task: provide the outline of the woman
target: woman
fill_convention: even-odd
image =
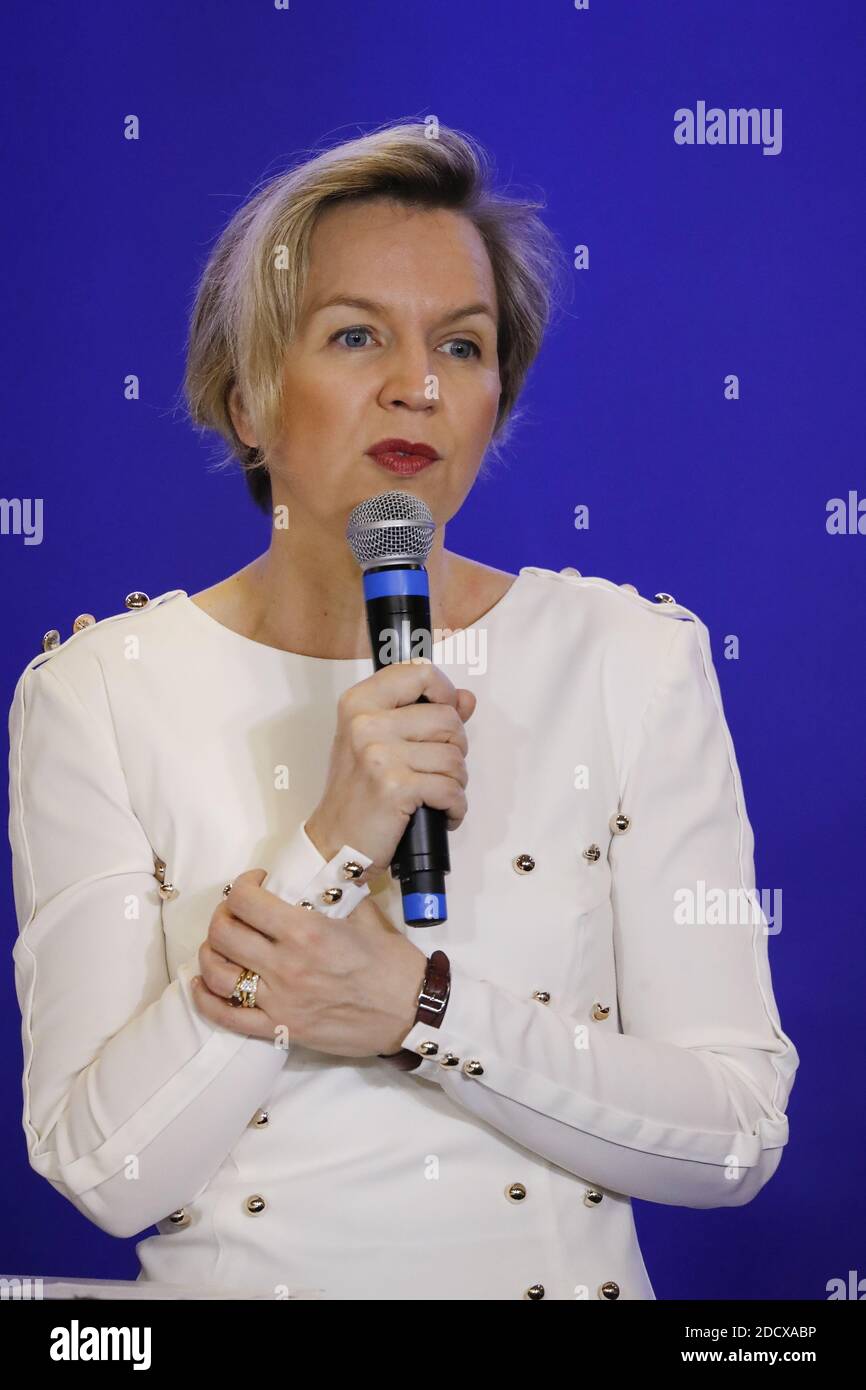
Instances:
[[[13,955],[24,1022],[24,1121],[31,1163],[91,1221],[119,1237],[158,1227],[137,1245],[142,1279],[264,1297],[491,1299],[654,1298],[635,1235],[630,1198],[697,1207],[744,1205],[773,1175],[788,1135],[785,1108],[799,1059],[773,1001],[764,916],[688,923],[676,905],[700,885],[745,899],[754,891],[753,839],[704,624],[666,595],[653,602],[604,580],[528,566],[513,576],[445,550],[443,531],[473,485],[491,439],[500,440],[546,326],[558,257],[532,206],[493,195],[482,151],[459,133],[398,125],[335,148],[267,184],[229,223],[205,268],[192,318],[185,389],[194,419],[230,440],[258,505],[274,519],[267,552],[203,593],[130,594],[126,611],[89,626],[32,660],[19,681],[11,714],[12,844],[20,935]],[[428,565],[435,659],[372,670],[359,571],[345,540],[348,513],[361,500],[396,486],[424,498],[437,525]],[[445,811],[451,833],[447,921],[421,930],[405,926],[391,859],[412,811],[422,803]]]

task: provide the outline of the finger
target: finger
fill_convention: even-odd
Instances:
[[[457,693],[458,701],[457,710],[464,724],[467,722],[474,712],[477,705],[477,698],[473,692],[464,688],[458,688]]]
[[[315,918],[321,923],[330,923],[330,918],[313,910],[302,908],[269,891],[266,875],[262,886],[249,879],[243,882],[236,880],[226,901],[227,912],[222,914],[218,908],[211,922],[211,930],[215,927],[217,920],[224,917],[228,922],[249,928],[260,934],[263,941],[272,948],[274,943],[286,941],[294,931],[302,932],[306,938],[314,928]],[[250,943],[250,950],[254,952],[261,947],[259,943]],[[219,950],[219,939],[213,937],[214,942]],[[227,935],[221,938],[227,945],[229,939]],[[231,958],[235,958],[233,950],[228,952]]]
[[[258,1007],[254,1008],[234,1007],[226,1000],[212,993],[204,980],[191,982],[192,997],[197,1011],[211,1023],[233,1033],[274,1041],[276,1037],[275,1026],[264,1010]]]
[[[228,885],[229,891],[214,912],[209,929],[210,937],[218,921],[246,926],[262,933],[264,937],[272,942],[285,936],[286,922],[275,916],[267,899],[275,900],[275,896],[261,886],[266,882],[268,870],[256,867],[239,875]],[[284,900],[276,898],[282,903],[288,914],[299,910]],[[222,938],[227,945],[228,936]]]
[[[384,667],[357,683],[342,694],[338,703],[350,714],[397,707],[416,703],[423,694],[431,703],[457,705],[457,693],[453,684],[443,671],[425,659],[416,658],[408,661],[394,663]]]
[[[217,906],[217,913],[222,907],[230,913],[235,913],[235,903],[242,903],[246,896],[246,886],[252,884],[253,888],[259,887],[259,885],[267,873],[267,869],[245,869],[226,884],[222,894],[222,901]]]
[[[259,867],[254,867],[246,870],[235,877],[232,881],[233,884],[251,882],[260,884],[262,878],[267,871]]]
[[[468,741],[458,712],[455,708],[430,703],[406,706],[387,711],[380,711],[356,717],[353,739],[357,750],[370,743],[409,741],[452,743],[464,753],[468,752]]]
[[[417,743],[413,742],[405,745],[406,768],[418,773],[428,773],[457,781],[464,789],[468,783],[468,770],[461,754],[451,745]]]
[[[435,773],[421,773],[416,776],[414,786],[417,794],[420,794],[422,804],[431,808],[446,811],[448,816],[448,829],[454,828],[462,822],[468,810],[468,803],[465,792],[458,783],[455,787],[455,779]]]
[[[206,941],[201,944],[198,955],[200,975],[211,992],[221,998],[228,1000],[232,996],[243,970],[249,968],[225,956]],[[260,991],[265,987],[263,978],[258,985]],[[256,998],[263,1003],[262,995],[258,993]]]
[[[240,892],[229,910],[215,911],[210,923],[207,938],[210,944],[229,961],[243,962],[243,967],[264,973],[271,967],[274,957],[275,938],[270,935],[261,919],[261,906],[257,901],[264,891],[254,883],[241,886]],[[238,903],[246,903],[249,898],[252,904],[252,914],[249,907],[245,907],[243,918],[238,914]],[[258,921],[251,923],[247,914],[257,917]],[[235,887],[229,897],[235,898]]]

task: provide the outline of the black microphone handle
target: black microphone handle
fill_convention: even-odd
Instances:
[[[400,879],[404,905],[404,917],[408,925],[419,927],[433,925],[447,919],[444,878],[450,869],[446,811],[421,805],[413,813],[395,850],[391,865],[392,877]],[[426,594],[392,594],[365,599],[374,668],[378,670],[387,665],[419,656],[432,660],[432,637],[429,600]],[[418,702],[430,702],[422,694]],[[400,568],[420,568],[402,564]]]

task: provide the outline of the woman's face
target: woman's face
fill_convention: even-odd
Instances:
[[[285,359],[280,437],[270,459],[274,503],[300,509],[343,537],[347,513],[361,500],[391,488],[406,489],[426,500],[438,528],[456,513],[473,484],[494,428],[501,388],[497,352],[497,302],[492,268],[482,238],[466,218],[446,210],[411,209],[387,199],[332,207],[322,214],[311,239],[309,275],[296,333]],[[385,437],[432,445],[441,458],[412,477],[388,472],[365,452]],[[345,300],[368,300],[363,307]]]

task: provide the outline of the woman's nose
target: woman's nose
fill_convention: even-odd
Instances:
[[[426,346],[418,346],[395,352],[388,360],[382,385],[382,398],[388,404],[401,403],[417,408],[425,406],[438,398],[438,378]]]

